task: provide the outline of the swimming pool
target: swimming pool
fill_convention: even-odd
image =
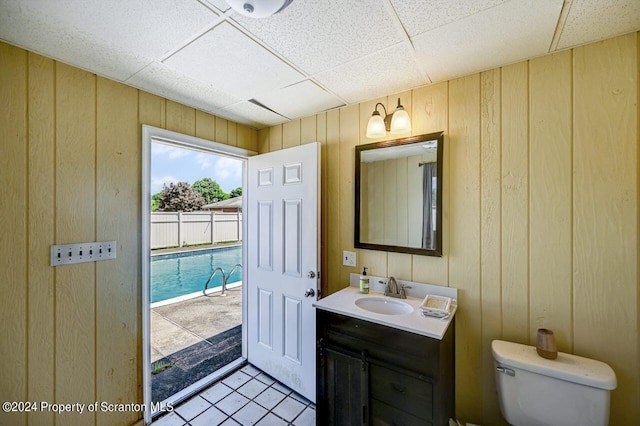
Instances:
[[[216,267],[222,267],[226,274],[230,272],[234,265],[242,263],[242,245],[237,246],[193,251],[152,256],[151,263],[151,303],[154,303],[194,293],[201,293],[208,278]],[[227,284],[242,280],[242,271],[240,267],[227,279]],[[210,289],[222,286],[222,275],[217,273],[208,287]]]

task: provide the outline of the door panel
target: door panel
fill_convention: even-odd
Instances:
[[[273,292],[258,288],[258,319],[257,324],[259,331],[258,342],[271,350],[273,346]]]
[[[248,168],[247,215],[249,236],[247,243],[248,358],[251,363],[315,403],[315,309],[312,305],[317,297],[319,286],[319,144],[313,143],[249,158]]]
[[[273,268],[273,203],[270,201],[258,201],[258,219],[257,242],[259,250],[258,263],[259,268],[271,271]]]
[[[284,248],[284,273],[288,275],[299,277],[302,275],[301,270],[301,229],[302,225],[301,220],[301,206],[302,200],[284,200],[283,216],[284,228]]]

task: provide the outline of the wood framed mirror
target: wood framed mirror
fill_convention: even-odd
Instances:
[[[361,248],[442,257],[442,178],[444,139],[443,132],[427,134],[356,146],[355,151],[355,248]]]

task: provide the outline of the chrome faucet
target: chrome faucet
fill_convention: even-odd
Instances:
[[[385,288],[384,295],[387,296],[397,298],[406,299],[406,288],[411,288],[402,284],[398,285],[396,280],[392,275],[387,281]]]

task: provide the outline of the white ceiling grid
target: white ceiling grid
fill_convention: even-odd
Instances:
[[[330,109],[402,92],[420,86],[492,68],[640,29],[640,0],[295,0],[283,12],[264,19],[249,19],[235,12],[222,0],[0,0],[0,39],[35,52],[156,94],[256,128],[270,126]],[[268,108],[263,108],[249,101],[254,99]]]

